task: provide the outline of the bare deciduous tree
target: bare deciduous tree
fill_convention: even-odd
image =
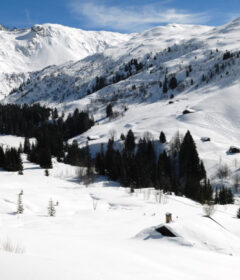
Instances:
[[[240,176],[238,173],[234,175],[233,180],[233,185],[235,189],[236,193],[237,192],[239,191],[240,183]]]
[[[108,133],[109,139],[113,140],[114,141],[117,136],[117,133],[115,129],[110,129]]]
[[[154,139],[153,134],[151,132],[147,131],[145,132],[144,133],[143,138],[148,142],[149,141],[153,141]]]
[[[220,164],[218,168],[216,174],[217,177],[222,180],[226,178],[230,175],[230,170],[227,164]]]
[[[215,210],[214,207],[214,203],[210,202],[209,203],[204,205],[203,208],[203,209],[205,216],[209,218],[210,217],[214,214]]]
[[[98,200],[94,198],[92,198],[93,210],[96,211],[98,203]]]

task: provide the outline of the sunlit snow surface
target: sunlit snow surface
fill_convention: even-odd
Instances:
[[[15,173],[0,171],[0,242],[3,243],[7,240],[24,248],[25,252],[21,254],[17,254],[0,251],[0,270],[1,280],[76,279],[134,279],[191,279],[225,279],[226,275],[232,280],[239,279],[240,241],[240,222],[235,217],[238,205],[217,206],[214,216],[214,221],[203,216],[202,206],[188,199],[171,195],[164,196],[161,203],[156,203],[156,199],[153,191],[142,190],[132,195],[116,183],[110,182],[103,178],[97,178],[95,183],[87,188],[74,179],[76,175],[76,168],[54,162],[54,169],[50,171],[50,177],[44,176],[44,170],[29,162],[24,158],[24,175],[20,176]],[[172,212],[174,221],[168,226],[177,234],[177,238],[170,238],[164,237],[157,233],[154,228],[165,222],[165,212]],[[17,194],[23,189],[23,202],[25,210],[23,215],[16,215]],[[60,203],[56,208],[56,217],[47,217],[48,202],[50,198]],[[15,146],[22,142],[22,138],[15,138]],[[93,210],[93,200],[97,201],[96,211]]]

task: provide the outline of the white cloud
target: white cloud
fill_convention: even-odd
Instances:
[[[135,7],[131,6],[123,7],[104,4],[100,4],[99,2],[88,2],[73,0],[70,5],[72,13],[80,19],[84,19],[86,26],[92,28],[104,28],[129,32],[137,32],[151,27],[155,25],[159,25],[165,23],[174,23],[197,24],[205,23],[209,20],[209,16],[204,13],[197,13],[193,14],[185,11],[160,7],[162,5],[153,4],[137,6]]]

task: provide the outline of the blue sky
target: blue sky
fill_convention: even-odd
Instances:
[[[0,23],[9,27],[26,27],[42,23],[57,23],[69,26],[91,30],[107,30],[125,32],[137,32],[159,25],[170,23],[205,24],[212,25],[220,25],[240,16],[240,0],[151,0],[119,0],[117,1],[111,0],[19,0],[0,0]]]

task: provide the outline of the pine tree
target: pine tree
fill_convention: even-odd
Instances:
[[[19,175],[23,175],[23,170],[19,170],[18,173]]]
[[[201,187],[199,196],[198,200],[200,203],[207,204],[211,204],[212,202],[212,198],[213,192],[212,187],[210,183],[210,181],[205,178],[204,182]]]
[[[160,143],[166,143],[166,137],[164,133],[164,132],[161,131],[159,139]]]
[[[49,149],[45,148],[47,149],[41,148],[38,153],[38,162],[40,166],[41,167],[45,169],[51,169],[52,167],[51,153],[50,153]]]
[[[129,130],[126,137],[125,142],[125,149],[130,152],[134,150],[135,146],[135,137],[132,131],[133,130]]]
[[[169,82],[169,88],[173,90],[177,87],[178,84],[177,81],[176,77],[171,77],[170,81]]]
[[[233,204],[234,202],[234,197],[232,192],[231,189],[228,189],[227,192],[227,204]]]
[[[237,212],[237,218],[240,219],[240,207]]]
[[[219,192],[216,188],[215,193],[214,203],[216,204],[219,204]]]
[[[166,77],[165,78],[163,85],[163,93],[167,93],[168,91],[168,81]]]
[[[12,149],[7,149],[5,153],[5,161],[4,168],[8,171],[22,171],[23,169],[22,161],[21,156],[15,148],[10,148]]]
[[[5,154],[2,146],[0,146],[0,168],[5,168]]]
[[[54,204],[52,199],[49,200],[48,212],[48,216],[53,217],[56,215],[56,212]]]
[[[185,136],[181,145],[179,155],[179,172],[180,176],[183,180],[185,182],[184,193],[187,197],[200,201],[201,199],[201,187],[200,181],[205,178],[204,177],[204,167],[199,158],[196,147],[195,143],[189,131],[188,131]]]
[[[125,137],[126,138],[124,134],[122,133],[121,132],[120,139],[120,140],[125,141]]]
[[[22,196],[21,192],[18,196],[17,209],[17,214],[23,214],[24,210],[22,200]]]
[[[111,103],[107,105],[106,110],[106,115],[107,117],[111,117],[113,115],[112,104]]]
[[[18,150],[18,153],[23,153],[23,149],[22,144],[21,142]]]
[[[24,144],[23,151],[25,154],[29,154],[31,149],[31,145],[29,140],[30,139],[26,137],[24,141]]]
[[[96,172],[101,175],[105,175],[105,156],[104,151],[103,144],[101,144],[101,148],[100,152],[96,155],[95,164]]]
[[[194,178],[198,181],[204,178],[203,164],[200,160],[197,151],[195,143],[189,131],[188,130],[186,134],[184,137],[183,141],[181,145],[179,154],[179,158],[180,176],[185,177],[190,177]]]
[[[91,183],[93,183],[94,179],[94,174],[92,166],[92,162],[89,146],[87,141],[85,149],[86,159],[86,165],[87,169],[86,176],[85,184],[88,185]]]
[[[157,171],[157,183],[160,189],[162,189],[165,191],[169,191],[171,188],[171,164],[170,159],[167,155],[165,151],[161,154],[160,155],[158,160]]]
[[[205,82],[206,80],[206,78],[204,74],[202,76],[202,82]]]
[[[219,200],[218,198],[219,204],[223,205],[228,204],[232,204],[234,203],[234,199],[233,194],[231,190],[232,189],[227,189],[223,186],[219,192],[218,197],[219,195]]]

